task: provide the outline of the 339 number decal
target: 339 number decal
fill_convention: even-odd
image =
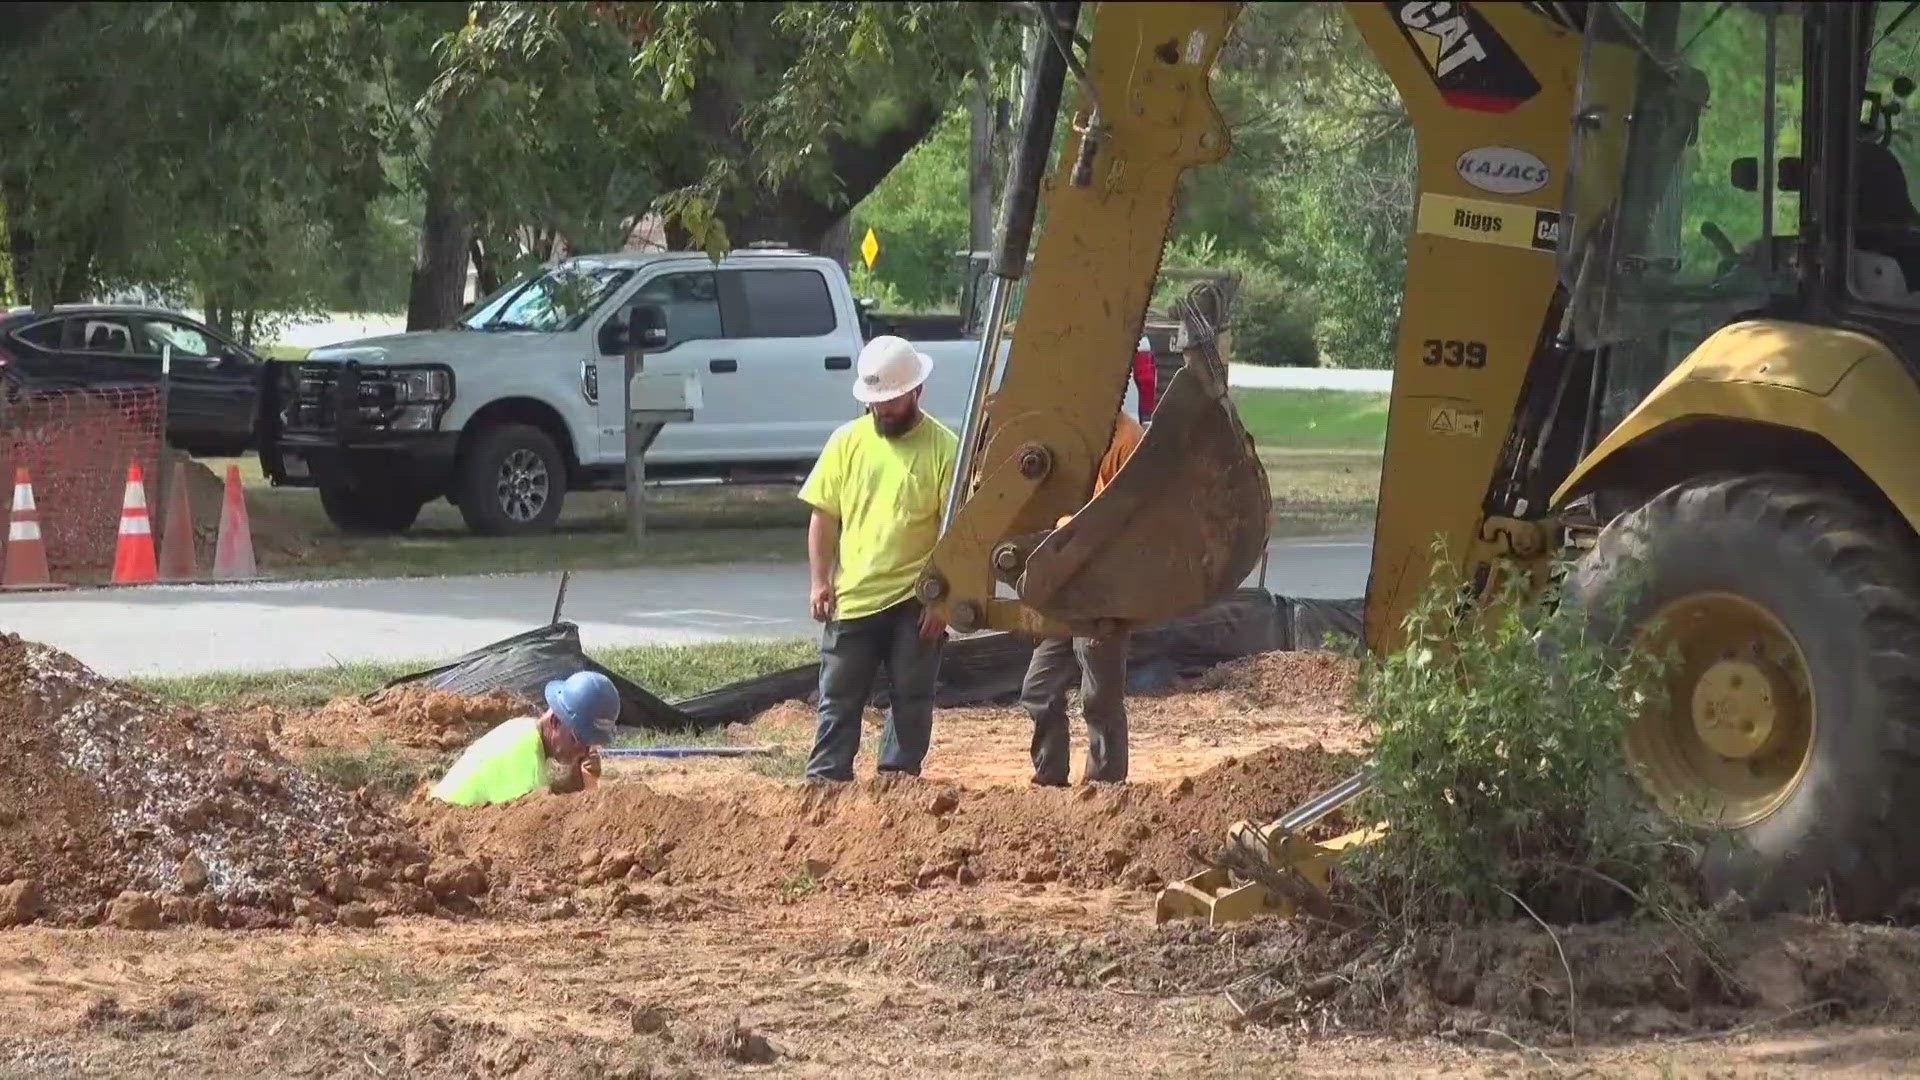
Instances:
[[[1472,341],[1429,339],[1423,342],[1423,361],[1428,366],[1464,367],[1471,369],[1483,368],[1487,360],[1487,348],[1484,342]]]

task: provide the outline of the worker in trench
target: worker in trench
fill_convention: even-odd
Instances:
[[[1020,700],[1035,725],[1029,754],[1034,771],[1030,783],[1041,786],[1067,786],[1069,774],[1070,744],[1066,696],[1075,673],[1080,675],[1081,707],[1087,728],[1087,747],[1082,781],[1124,783],[1128,772],[1128,733],[1124,698],[1129,632],[1124,628],[1102,637],[1043,638],[1035,645],[1023,683]],[[1118,411],[1112,436],[1098,467],[1093,492],[1096,498],[1134,452],[1144,435],[1144,427],[1122,408]],[[1059,518],[1057,528],[1066,525],[1071,516]]]
[[[548,707],[539,717],[523,716],[502,721],[469,746],[430,792],[431,797],[459,806],[512,801],[544,786],[554,793],[572,793],[594,786],[601,772],[598,748],[610,742],[622,707],[618,692],[607,675],[588,670],[548,683],[543,693]]]
[[[919,775],[931,738],[933,695],[946,634],[945,621],[920,603],[913,590],[938,538],[944,498],[956,466],[958,441],[954,432],[919,408],[921,390],[932,369],[932,359],[898,336],[884,335],[869,340],[859,354],[851,395],[864,406],[864,414],[834,431],[798,496],[812,508],[808,534],[811,616],[823,624],[816,735],[804,777],[810,782],[851,781],[863,714],[882,666],[888,671],[890,696],[876,772]]]

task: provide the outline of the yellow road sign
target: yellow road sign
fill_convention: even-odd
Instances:
[[[871,270],[879,251],[879,244],[873,228],[869,227],[861,244],[860,251],[869,270]]]

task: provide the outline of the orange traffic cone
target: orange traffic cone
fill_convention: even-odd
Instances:
[[[159,564],[160,578],[169,581],[191,581],[196,573],[196,566],[186,465],[177,461],[171,483],[168,489]]]
[[[28,469],[22,466],[16,468],[16,479],[5,553],[4,571],[0,575],[0,587],[9,590],[53,589],[63,587],[51,583],[44,542],[40,531],[36,504]]]
[[[231,464],[227,467],[224,498],[213,570],[216,577],[232,580],[258,577],[247,510],[237,466]]]
[[[150,583],[155,581],[157,568],[142,474],[138,461],[130,464],[123,502],[112,582],[116,584]]]

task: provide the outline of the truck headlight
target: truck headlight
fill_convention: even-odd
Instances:
[[[451,373],[444,368],[401,368],[392,370],[391,376],[396,390],[396,405],[445,405],[450,403],[452,395]]]

